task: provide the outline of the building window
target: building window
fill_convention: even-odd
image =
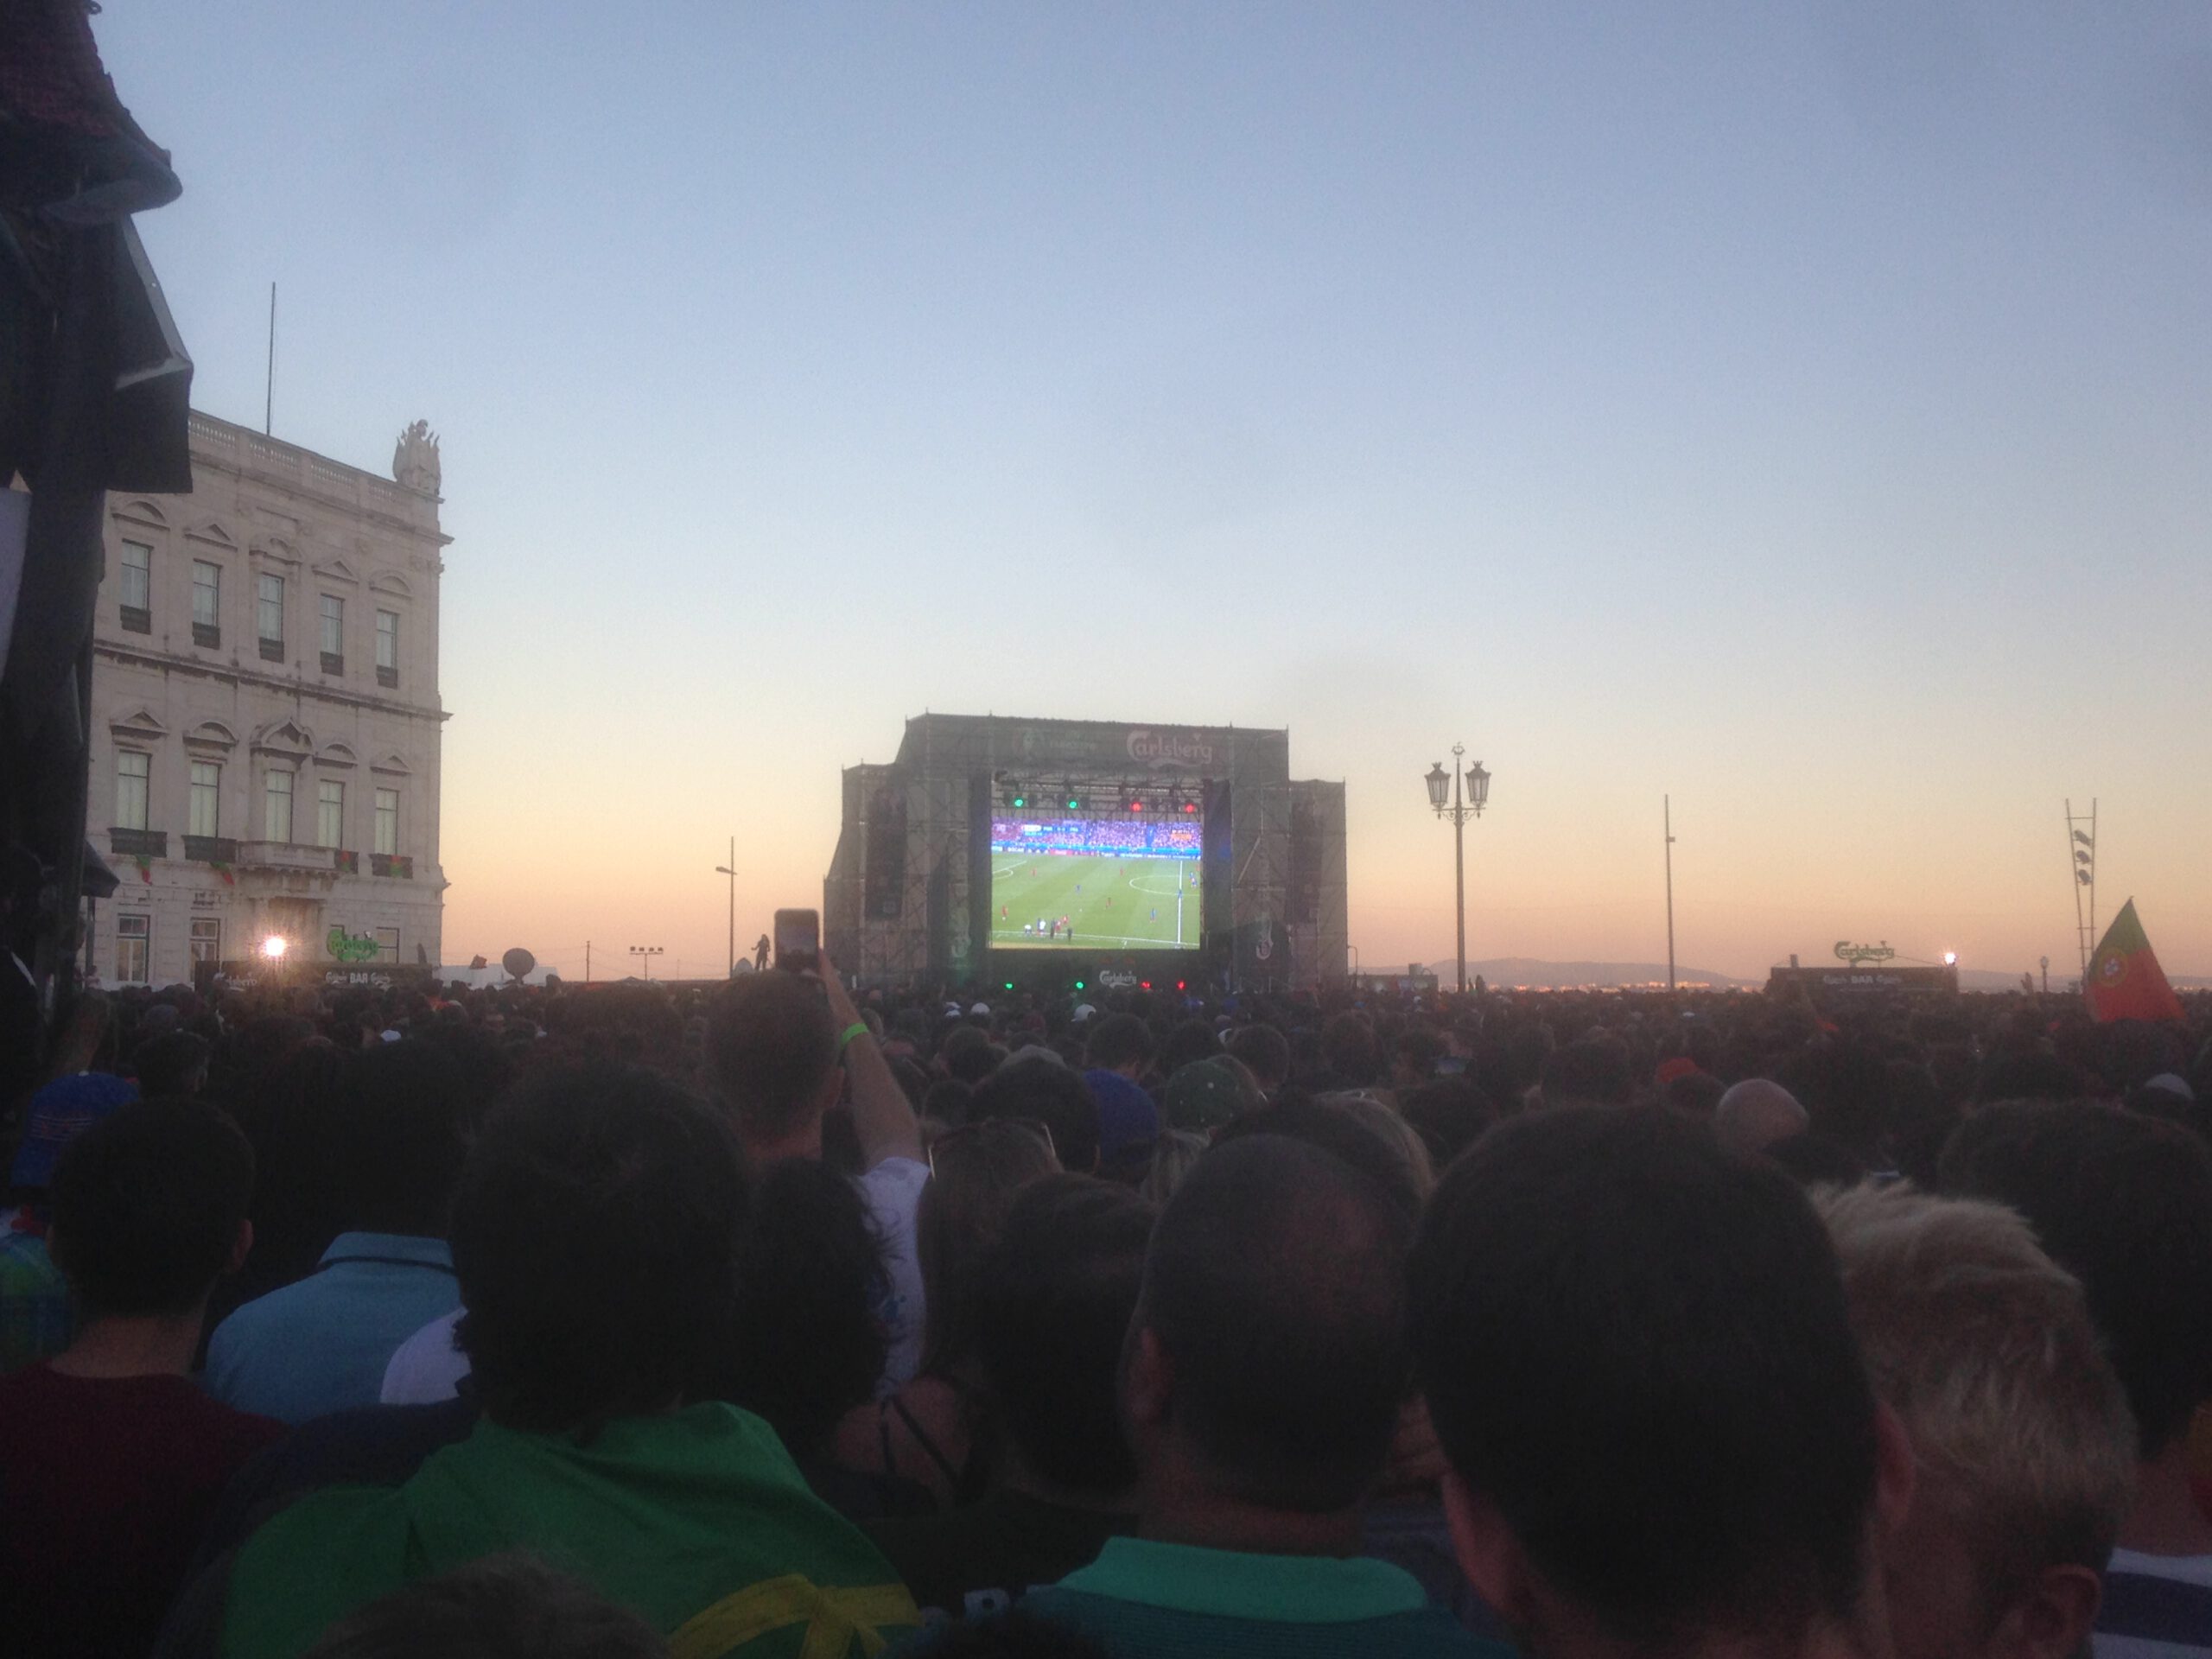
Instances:
[[[399,791],[395,789],[378,788],[375,791],[373,853],[389,855],[397,853],[399,800]]]
[[[191,763],[188,833],[194,836],[212,837],[219,836],[220,766],[215,763],[194,761]]]
[[[193,918],[189,923],[188,944],[190,960],[195,966],[204,963],[212,966],[221,962],[221,920],[216,918]]]
[[[272,767],[266,775],[264,795],[264,839],[271,842],[289,843],[293,837],[293,773]]]
[[[345,786],[342,782],[325,780],[319,783],[318,792],[318,845],[335,849],[342,846]]]
[[[322,671],[327,673],[343,673],[344,601],[340,597],[326,594],[320,597],[320,646]]]
[[[150,758],[146,753],[125,750],[118,752],[114,828],[143,830],[149,827],[149,786]]]
[[[374,929],[374,934],[378,948],[377,959],[382,962],[397,963],[399,959],[399,929],[396,926],[380,926]]]
[[[212,647],[220,645],[220,567],[207,561],[194,560],[193,565],[193,630],[195,645]]]
[[[282,660],[283,647],[283,618],[284,578],[279,575],[262,574],[257,577],[257,629],[262,658],[268,660]]]
[[[117,918],[117,982],[123,983],[149,983],[150,917],[141,914],[125,914]]]
[[[398,638],[399,617],[396,612],[380,609],[377,613],[376,653],[376,667],[379,684],[387,687],[396,687],[398,682]]]
[[[120,626],[128,632],[150,632],[150,574],[151,548],[147,544],[126,541],[122,545],[121,569]]]

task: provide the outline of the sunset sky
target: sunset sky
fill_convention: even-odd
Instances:
[[[279,283],[276,435],[381,472],[403,424],[423,416],[443,435],[446,960],[524,945],[568,971],[626,972],[628,944],[663,945],[655,976],[722,970],[728,836],[736,836],[741,944],[781,905],[817,905],[837,830],[839,767],[893,758],[906,716],[937,711],[1287,727],[1294,772],[1347,784],[1352,940],[1370,967],[1449,956],[1452,832],[1428,815],[1421,775],[1458,740],[1495,772],[1491,810],[1469,835],[1469,955],[1663,960],[1661,795],[1673,796],[1679,959],[1740,976],[1849,936],[2009,972],[2075,962],[2062,798],[2101,801],[2103,911],[2131,894],[2170,971],[2212,974],[2212,8],[1910,1],[1645,8],[1433,4],[432,5],[109,0],[94,29],[124,100],[175,160],[185,196],[139,222],[197,367],[196,405],[258,426],[270,281]]]

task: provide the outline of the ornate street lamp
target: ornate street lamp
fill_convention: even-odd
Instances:
[[[1491,776],[1479,760],[1464,772],[1464,793],[1458,763],[1465,752],[1463,745],[1454,744],[1452,752],[1455,758],[1454,767],[1448,771],[1438,761],[1425,777],[1430,804],[1438,818],[1449,818],[1455,830],[1455,888],[1457,925],[1457,982],[1459,993],[1466,992],[1464,857],[1464,828],[1469,819],[1479,817],[1486,804]]]

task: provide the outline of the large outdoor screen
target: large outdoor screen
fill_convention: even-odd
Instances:
[[[993,819],[990,946],[1000,949],[1069,949],[1084,950],[1198,949],[1200,938],[1201,827],[1194,814],[1171,817],[1103,820],[1076,817]]]

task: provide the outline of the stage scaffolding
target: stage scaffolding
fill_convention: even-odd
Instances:
[[[1072,789],[1087,801],[1110,798],[1119,786],[1179,792],[1204,801],[1208,847],[1205,943],[1198,976],[1241,988],[1290,988],[1343,977],[1348,931],[1343,785],[1290,779],[1287,733],[1280,729],[1207,728],[931,715],[909,721],[895,761],[845,769],[842,831],[824,887],[825,941],[834,958],[871,982],[964,982],[983,972],[989,880],[989,823],[1004,779]],[[1294,849],[1294,810],[1301,826]]]

